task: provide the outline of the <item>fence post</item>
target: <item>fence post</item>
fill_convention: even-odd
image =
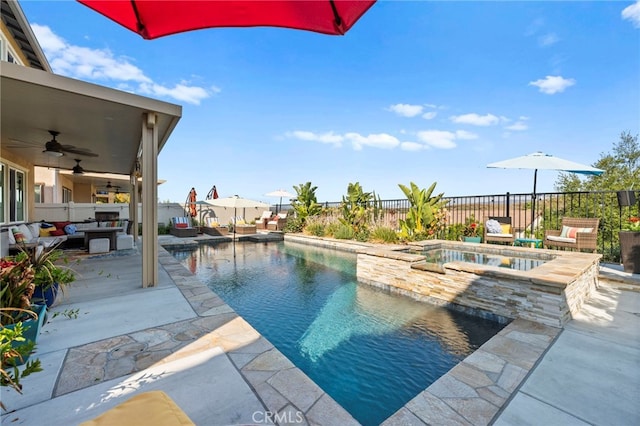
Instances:
[[[508,191],[506,194],[506,217],[510,217],[510,194]]]

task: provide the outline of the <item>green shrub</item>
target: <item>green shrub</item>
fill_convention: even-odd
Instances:
[[[341,225],[339,222],[334,221],[329,223],[325,226],[325,235],[328,236],[332,237],[334,236]]]
[[[287,233],[298,233],[302,232],[304,226],[304,222],[299,217],[289,216],[287,219],[286,224],[284,228],[284,232]]]
[[[376,227],[370,235],[370,239],[374,242],[393,243],[397,243],[399,239],[398,234],[394,229],[387,227],[380,226],[382,227]]]
[[[322,237],[325,235],[325,225],[320,222],[314,221],[308,221],[307,225],[305,226],[304,230],[308,233],[315,236]]]
[[[358,241],[361,242],[365,242],[369,241],[370,235],[370,231],[366,228],[360,228],[355,234],[354,238]]]
[[[339,239],[353,239],[355,235],[353,229],[349,226],[342,224],[338,224],[334,233],[334,238]]]

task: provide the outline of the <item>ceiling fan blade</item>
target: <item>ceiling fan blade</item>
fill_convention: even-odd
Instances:
[[[61,151],[74,154],[90,157],[98,157],[98,155],[88,150],[80,148],[70,145],[62,145],[61,147]]]

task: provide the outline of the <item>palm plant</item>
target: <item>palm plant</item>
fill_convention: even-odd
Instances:
[[[304,226],[304,223],[308,217],[315,216],[321,213],[322,209],[321,205],[317,202],[317,198],[315,192],[317,190],[317,186],[312,186],[311,182],[306,182],[305,184],[295,185],[293,187],[297,194],[296,199],[292,200],[291,204],[298,218]]]
[[[444,194],[442,193],[432,197],[433,192],[437,183],[436,181],[427,189],[420,189],[415,183],[411,182],[410,187],[400,184],[398,185],[409,201],[410,207],[404,220],[400,220],[402,238],[412,239],[429,237],[437,223],[439,219],[438,211],[443,208],[443,204],[441,200]]]

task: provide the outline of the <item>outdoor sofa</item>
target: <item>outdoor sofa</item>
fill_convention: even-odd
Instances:
[[[597,249],[597,234],[599,223],[599,218],[578,218],[564,217],[561,224],[562,226],[560,230],[545,230],[544,247],[547,248],[553,247],[562,248],[570,248],[578,251],[587,250],[591,251],[595,253]]]
[[[205,226],[202,227],[202,232],[208,235],[215,236],[224,236],[228,235],[229,229],[227,226],[223,226],[219,224],[219,219],[215,217],[206,217],[205,220]]]

